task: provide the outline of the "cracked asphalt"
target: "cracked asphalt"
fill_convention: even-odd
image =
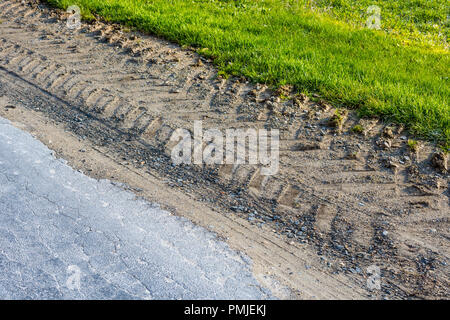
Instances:
[[[7,120],[0,118],[0,299],[261,299],[270,298],[270,291],[259,284],[251,272],[251,261],[246,257],[232,250],[208,231],[194,225],[186,219],[174,216],[155,205],[138,198],[122,186],[106,180],[96,181],[70,168],[63,160],[55,158],[52,151],[28,134],[16,128]]]

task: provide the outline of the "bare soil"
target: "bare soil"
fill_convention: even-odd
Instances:
[[[0,2],[0,116],[10,119],[18,126],[34,134],[73,166],[93,177],[124,183],[138,195],[160,203],[168,209],[214,231],[234,248],[248,255],[253,260],[255,275],[264,283],[271,286],[280,298],[308,299],[421,298],[432,299],[449,297],[449,211],[450,198],[448,160],[434,145],[422,141],[412,149],[407,142],[409,136],[402,128],[374,119],[360,119],[350,110],[336,117],[335,108],[322,101],[315,102],[302,95],[293,95],[289,86],[275,92],[263,84],[252,84],[237,78],[221,79],[211,62],[200,57],[191,50],[148,35],[126,32],[119,26],[97,21],[83,24],[80,30],[69,30],[66,25],[67,14],[50,8],[40,2],[7,0]],[[204,128],[228,129],[233,128],[276,128],[280,130],[280,173],[266,178],[260,175],[260,167],[251,165],[222,166],[172,165],[170,136],[176,128],[193,129],[193,120],[203,120]],[[369,289],[365,281],[371,276],[366,268],[375,264],[381,268],[381,290]],[[351,129],[360,124],[360,131]]]

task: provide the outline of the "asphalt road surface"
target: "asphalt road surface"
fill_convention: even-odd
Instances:
[[[71,169],[64,161],[54,157],[52,151],[28,134],[12,126],[9,121],[0,118],[0,299],[253,299],[270,298],[270,290],[261,287],[253,276],[249,259],[235,252],[209,232],[163,210],[156,205],[137,198],[123,187],[105,180],[99,182]]]

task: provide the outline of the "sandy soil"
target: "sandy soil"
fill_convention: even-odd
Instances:
[[[192,51],[150,36],[126,32],[118,26],[95,21],[75,31],[66,27],[67,14],[51,9],[36,1],[7,1],[0,2],[0,116],[10,119],[18,126],[34,134],[73,166],[96,178],[106,178],[125,183],[138,195],[163,204],[168,209],[214,231],[234,248],[247,254],[253,260],[255,276],[272,286],[280,298],[322,298],[326,299],[379,298],[449,298],[449,191],[448,159],[433,145],[423,142],[413,151],[407,145],[408,134],[401,127],[370,119],[360,119],[350,112],[340,121],[333,121],[334,107],[322,102],[313,102],[305,96],[294,96],[288,86],[275,93],[264,85],[253,85],[242,79],[220,79],[212,63],[199,57]],[[267,179],[260,175],[261,167],[249,165],[227,166],[173,166],[170,160],[171,134],[177,128],[192,129],[194,120],[203,120],[203,128],[278,128],[280,132],[280,173]],[[366,282],[371,275],[367,268],[376,265],[381,269],[381,289],[369,289]],[[351,129],[359,123],[364,132],[354,134]]]

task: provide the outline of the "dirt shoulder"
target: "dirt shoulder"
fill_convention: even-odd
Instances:
[[[24,5],[14,0],[0,3],[0,116],[10,119],[19,127],[31,132],[74,167],[93,177],[125,183],[138,195],[161,204],[167,209],[215,232],[234,248],[246,254],[253,260],[255,275],[281,298],[448,298],[449,182],[447,158],[439,162],[438,151],[434,146],[423,143],[412,151],[407,142],[408,138],[401,128],[371,120],[360,120],[351,113],[345,114],[336,122],[334,108],[324,103],[317,103],[300,96],[282,100],[267,87],[248,83],[241,79],[220,79],[212,65],[192,52],[152,37],[124,32],[120,27],[95,22],[75,31],[66,28],[65,15],[36,2]],[[170,135],[177,128],[192,129],[194,120],[203,120],[204,128],[276,128],[280,130],[280,173],[265,179],[260,175],[260,167],[251,165],[206,167],[194,166],[173,166],[170,160]],[[371,275],[369,266],[378,266],[381,271],[381,290],[368,290],[366,281]],[[354,125],[361,125],[361,132],[355,134]]]
[[[123,185],[138,196],[160,204],[162,208],[187,219],[217,234],[218,237],[224,240],[234,249],[247,255],[253,262],[254,274],[260,282],[273,290],[275,295],[283,299],[343,299],[368,298],[368,293],[358,283],[348,279],[345,275],[335,275],[325,272],[323,263],[314,253],[295,243],[287,243],[269,227],[260,228],[230,212],[226,212],[196,200],[193,195],[174,188],[171,181],[160,176],[155,172],[151,172],[144,168],[140,168],[118,156],[108,148],[103,148],[92,143],[87,139],[83,139],[68,130],[64,123],[51,120],[43,114],[29,109],[21,104],[27,99],[23,96],[22,101],[10,97],[8,105],[14,105],[15,109],[5,109],[3,105],[0,111],[0,115],[12,121],[15,126],[30,133],[54,151],[56,156],[66,160],[70,166],[96,179],[108,179]],[[5,89],[4,77],[0,82],[0,93]]]

